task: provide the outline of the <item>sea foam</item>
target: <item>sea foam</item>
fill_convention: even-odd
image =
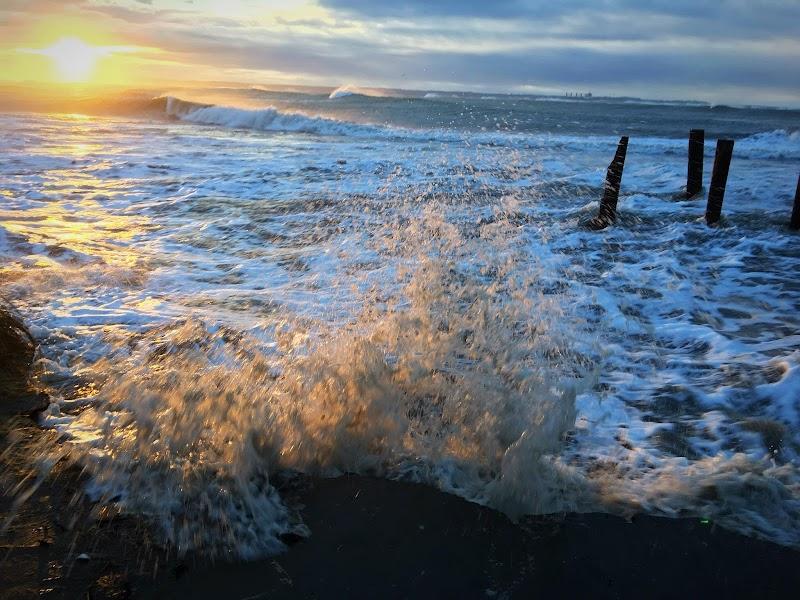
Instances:
[[[388,247],[410,249],[398,274],[401,287],[397,296],[377,303],[367,296],[363,311],[350,323],[330,329],[285,316],[268,331],[271,350],[239,332],[192,319],[148,331],[136,342],[115,348],[83,374],[105,380],[100,393],[76,419],[64,418],[55,405],[42,422],[76,438],[72,456],[93,476],[92,490],[100,498],[116,498],[125,509],[150,515],[178,550],[197,549],[212,553],[234,551],[245,557],[269,554],[283,547],[278,537],[287,532],[304,533],[269,482],[276,472],[288,469],[326,476],[355,472],[424,482],[516,515],[572,507],[580,501],[577,489],[546,457],[558,452],[573,421],[575,391],[585,375],[578,364],[561,365],[571,352],[559,303],[539,293],[534,274],[524,275],[514,266],[525,257],[502,213],[486,228],[480,241],[464,237],[430,207],[423,216],[379,242]]]
[[[669,201],[686,180],[686,140],[676,107],[647,108],[673,124],[653,123],[631,139],[617,223],[599,235],[578,225],[597,210],[606,166],[618,139],[613,127],[598,127],[581,105],[535,104],[560,116],[565,132],[470,130],[465,126],[404,128],[407,104],[386,126],[353,123],[348,107],[316,97],[276,96],[272,112],[158,98],[130,119],[23,114],[1,116],[0,286],[40,342],[39,376],[55,400],[42,422],[64,433],[55,454],[69,452],[92,474],[95,495],[151,519],[177,547],[253,556],[278,551],[283,532],[306,533],[278,488],[276,474],[290,468],[325,475],[351,470],[424,482],[512,514],[565,509],[700,516],[787,545],[800,546],[797,385],[797,238],[786,228],[796,183],[792,113],[741,113],[721,228],[705,228],[702,203]],[[309,119],[321,105],[318,132],[278,131],[282,117]],[[417,102],[431,119],[461,103]],[[245,128],[183,119],[199,111]],[[489,116],[503,110],[504,99],[486,102]],[[710,140],[705,152],[709,169],[714,149]]]

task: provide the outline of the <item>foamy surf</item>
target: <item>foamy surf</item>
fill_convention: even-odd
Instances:
[[[2,118],[1,292],[19,306],[42,348],[38,374],[56,399],[42,422],[62,432],[68,450],[94,475],[93,494],[151,518],[176,546],[251,556],[279,551],[284,532],[307,533],[274,484],[275,472],[291,469],[326,475],[352,471],[420,481],[515,515],[553,510],[598,510],[709,517],[739,531],[798,547],[797,281],[796,239],[785,229],[799,151],[790,111],[737,112],[736,146],[721,227],[710,231],[702,223],[702,204],[666,201],[685,181],[685,127],[680,106],[625,108],[660,112],[654,128],[632,135],[617,225],[599,236],[577,227],[595,209],[616,135],[596,122],[589,104],[537,103],[552,130],[545,134],[525,119],[528,104],[512,97],[481,101],[493,109],[470,115],[468,99],[422,103],[430,113],[409,117],[409,101],[380,100],[372,116],[381,125],[363,125],[328,96],[271,95],[272,108],[160,99],[132,118],[15,115]],[[515,130],[503,130],[504,103],[517,102]],[[311,116],[322,105],[334,112]]]
[[[303,532],[301,523],[292,523],[269,477],[285,469],[326,476],[352,472],[424,482],[516,515],[564,509],[563,487],[575,488],[546,457],[558,452],[574,419],[574,397],[589,366],[573,363],[559,303],[543,295],[532,275],[524,277],[515,267],[524,258],[501,214],[478,241],[464,238],[430,208],[422,218],[377,243],[417,249],[401,258],[398,295],[377,302],[369,295],[354,321],[331,328],[285,316],[259,333],[262,340],[193,320],[145,331],[132,346],[129,340],[108,350],[107,356],[79,373],[83,380],[103,383],[91,406],[74,418],[65,417],[55,404],[43,418],[43,425],[55,427],[74,441],[72,456],[93,475],[93,492],[101,499],[115,498],[124,509],[151,516],[176,548],[256,556],[281,549],[281,534]]]
[[[328,98],[332,100],[354,96],[358,96],[380,98],[403,97],[403,94],[398,94],[398,91],[391,90],[380,88],[372,88],[347,84],[339,87],[331,91]]]
[[[199,103],[169,96],[155,100],[167,116],[192,123],[269,132],[282,132],[361,137],[390,137],[424,141],[459,142],[466,141],[465,134],[449,129],[412,128],[353,122],[324,116],[310,116],[303,113],[286,111],[271,107],[257,109]],[[478,131],[470,133],[469,138],[473,143],[507,146],[518,149],[544,148],[555,143],[568,143],[576,149],[587,144],[604,147],[615,143],[616,136],[557,136],[513,131],[492,133]],[[800,131],[780,129],[746,136],[738,141],[736,156],[742,158],[800,158]],[[643,136],[631,142],[639,148],[654,154],[682,149],[682,144],[676,140]],[[348,85],[333,91],[330,97],[345,97],[356,93]],[[425,99],[441,97],[436,94],[425,94]],[[707,152],[710,157],[714,150],[708,147]]]
[[[167,96],[165,111],[168,116],[176,117],[186,122],[235,128],[253,129],[261,131],[296,132],[329,135],[354,135],[375,134],[376,128],[320,117],[311,117],[298,113],[282,112],[274,108],[250,109],[223,106],[205,105],[185,101]]]

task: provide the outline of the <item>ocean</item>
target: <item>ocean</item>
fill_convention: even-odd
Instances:
[[[18,309],[40,345],[36,372],[54,400],[39,422],[60,436],[42,452],[52,459],[70,456],[92,477],[87,494],[152,520],[174,547],[249,558],[280,552],[284,534],[312,535],[275,483],[296,472],[332,477],[353,472],[423,483],[518,517],[527,514],[597,511],[699,517],[743,533],[800,549],[800,234],[787,229],[800,165],[800,111],[643,100],[374,90],[275,90],[231,86],[116,97],[97,115],[19,112],[0,114],[0,294]],[[709,185],[716,138],[734,138],[735,145],[720,227],[705,226],[705,200],[674,201],[686,178],[687,137],[690,128],[705,128],[705,185]],[[621,134],[630,137],[616,224],[599,233],[581,226],[597,212],[605,175]]]

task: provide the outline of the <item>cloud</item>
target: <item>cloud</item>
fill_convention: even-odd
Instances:
[[[383,2],[371,0],[323,0],[321,4],[335,10],[361,14],[371,17],[424,16],[460,16],[504,18],[525,15],[529,15],[533,6],[524,0],[401,0],[390,2]],[[543,7],[554,3],[541,3]]]
[[[793,0],[560,0],[397,0],[389,3],[371,0],[319,0],[322,5],[333,10],[374,19],[402,18],[423,20],[431,17],[489,19],[527,19],[543,25],[563,23],[600,21],[575,33],[602,30],[604,23],[623,20],[629,32],[641,31],[644,19],[646,26],[660,19],[673,26],[680,24],[693,34],[706,35],[746,35],[755,33],[779,35],[783,34],[796,35],[800,14],[800,2]]]
[[[377,85],[426,88],[533,89],[590,89],[596,93],[720,98],[735,90],[739,100],[800,97],[800,42],[796,35],[796,23],[800,22],[800,2],[772,0],[650,0],[564,0],[560,2],[532,0],[398,0],[390,3],[365,0],[317,0],[306,9],[271,13],[243,0],[231,4],[231,10],[209,12],[200,1],[191,6],[183,0],[160,0],[149,6],[138,1],[74,0],[69,9],[99,21],[127,44],[160,49],[176,64],[184,64],[190,76],[217,80],[230,79],[246,72],[250,78],[279,74],[309,83]],[[54,11],[55,0],[9,1],[0,10],[0,35],[4,11],[18,19]]]
[[[783,51],[751,44],[723,44],[702,46],[697,44],[621,44],[610,50],[602,45],[564,48],[558,41],[529,49],[485,52],[443,51],[409,52],[403,44],[379,45],[369,38],[327,39],[313,35],[267,36],[257,30],[248,33],[228,28],[211,32],[188,29],[163,34],[152,43],[170,43],[173,51],[192,55],[194,59],[220,68],[269,69],[301,75],[311,82],[318,81],[333,83],[348,81],[405,87],[451,87],[517,89],[529,86],[562,89],[591,89],[596,92],[606,90],[633,95],[665,94],[710,97],[726,94],[729,88],[758,89],[760,98],[766,92],[796,89],[800,74],[794,48]],[[696,60],[698,53],[702,53],[703,60]]]

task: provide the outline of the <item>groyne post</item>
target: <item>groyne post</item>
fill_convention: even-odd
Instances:
[[[732,155],[734,145],[734,141],[729,139],[719,139],[717,141],[715,157],[708,197],[706,212],[705,216],[707,224],[710,226],[717,224],[720,220],[721,212]]]
[[[597,230],[603,229],[613,222],[616,217],[616,211],[628,144],[629,136],[622,136],[620,140],[614,157],[607,170],[603,196],[601,202],[598,215],[587,223],[590,229]]]
[[[686,199],[690,199],[698,195],[702,189],[704,150],[704,129],[692,129],[689,134],[688,155],[687,178],[686,191],[685,195]]]
[[[790,223],[790,227],[796,230],[800,230],[800,177],[799,175],[794,201],[792,215]]]

